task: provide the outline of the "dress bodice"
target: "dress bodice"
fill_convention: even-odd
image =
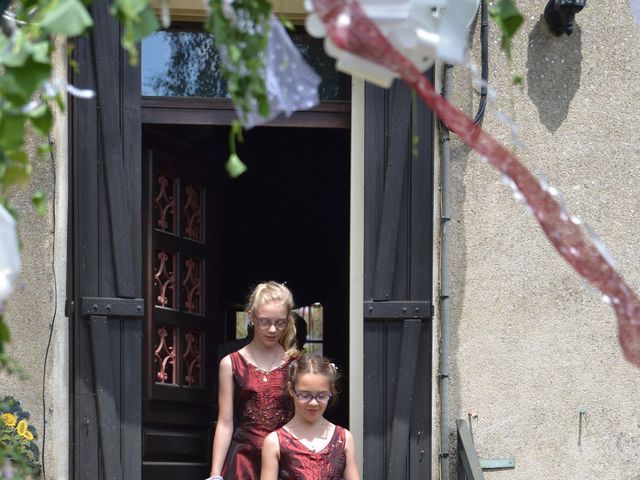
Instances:
[[[236,417],[237,426],[234,438],[261,447],[262,441],[266,435],[285,424],[292,417],[292,404],[290,396],[286,390],[287,379],[287,371],[290,360],[270,372],[265,372],[250,363],[239,352],[230,353],[233,371],[234,391],[234,413]]]
[[[336,425],[330,441],[323,449],[316,452],[310,449],[283,428],[276,430],[280,447],[279,476],[280,480],[343,480],[346,464],[345,437],[345,429]]]

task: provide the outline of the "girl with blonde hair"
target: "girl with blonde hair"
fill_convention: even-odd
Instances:
[[[286,390],[288,366],[299,355],[295,342],[296,331],[291,311],[294,303],[290,290],[282,284],[272,281],[256,285],[248,300],[246,310],[254,332],[252,341],[243,348],[224,357],[220,362],[218,392],[218,417],[212,450],[211,480],[259,480],[261,466],[261,448],[265,436],[285,424],[291,417],[292,413],[290,400]],[[234,431],[234,415],[238,426]]]

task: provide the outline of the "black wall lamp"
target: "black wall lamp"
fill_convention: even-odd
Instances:
[[[564,33],[571,36],[574,26],[574,16],[584,8],[586,4],[586,0],[549,0],[544,11],[544,16],[552,32],[558,36]]]

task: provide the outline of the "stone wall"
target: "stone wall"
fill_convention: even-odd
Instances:
[[[51,135],[52,152],[39,160],[37,154],[38,144],[48,141],[31,134],[27,140],[27,150],[32,160],[33,170],[31,182],[22,190],[17,190],[12,196],[13,205],[20,214],[18,229],[22,247],[22,272],[8,301],[5,316],[13,337],[6,351],[23,373],[10,375],[0,371],[0,398],[11,394],[30,414],[30,422],[37,430],[37,442],[42,460],[42,446],[46,436],[45,466],[48,480],[68,480],[68,427],[69,423],[68,340],[68,321],[64,314],[64,301],[66,297],[67,211],[67,161],[67,134],[66,117],[58,111]],[[45,192],[48,199],[47,214],[43,217],[39,216],[31,204],[32,193],[39,190]],[[65,45],[58,45],[54,68],[56,78],[66,78]]]
[[[450,430],[455,418],[470,419],[477,450],[482,458],[516,457],[516,469],[486,472],[486,479],[640,479],[640,414],[638,410],[640,371],[624,361],[617,339],[617,323],[612,309],[556,253],[524,206],[514,201],[510,189],[501,182],[500,175],[454,138],[452,145],[451,295]],[[514,117],[524,148],[513,147],[528,169],[545,177],[562,194],[568,210],[588,224],[603,241],[630,287],[640,291],[640,201],[640,147],[640,26],[634,23],[628,0],[591,1],[577,17],[574,35],[557,37],[550,33],[542,16],[546,1],[517,2],[526,20],[515,38],[511,63],[501,51],[497,27],[490,23],[490,83],[497,93],[496,104],[488,106],[483,126],[507,145],[513,145],[508,125],[497,118],[496,110]],[[453,102],[473,116],[478,100],[467,68],[455,67]],[[472,36],[474,62],[479,65],[479,23]],[[511,86],[514,74],[523,75],[524,87]]]

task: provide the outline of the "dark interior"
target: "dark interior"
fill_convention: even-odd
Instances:
[[[219,241],[219,257],[218,280],[221,318],[227,319],[219,331],[219,339],[232,340],[235,335],[232,311],[243,304],[253,285],[265,280],[284,282],[292,289],[297,307],[319,302],[324,306],[324,354],[336,362],[342,374],[340,402],[327,415],[340,425],[348,425],[348,332],[349,269],[350,131],[345,129],[258,127],[244,133],[244,142],[238,145],[238,154],[249,170],[234,180],[223,170],[228,154],[228,127],[174,126],[152,127],[181,142],[186,142],[204,151],[219,163],[219,225],[215,228]]]

